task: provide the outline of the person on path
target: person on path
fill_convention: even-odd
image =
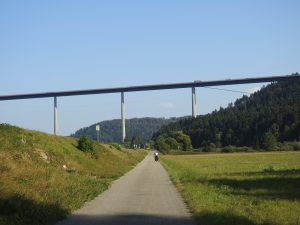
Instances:
[[[158,160],[158,152],[155,152],[154,156],[156,163]]]

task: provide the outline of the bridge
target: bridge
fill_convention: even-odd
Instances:
[[[230,79],[210,81],[205,81],[197,80],[193,82],[179,83],[160,84],[135,86],[123,87],[110,88],[96,89],[78,90],[55,92],[33,93],[24,94],[6,95],[0,96],[0,101],[13,100],[25,99],[42,98],[54,98],[54,135],[57,135],[58,131],[58,116],[57,97],[71,96],[82,95],[103,94],[114,93],[121,93],[121,110],[122,132],[122,140],[124,140],[126,136],[125,119],[125,102],[124,93],[127,92],[150,91],[157,90],[174,89],[187,88],[191,88],[192,92],[192,117],[196,118],[196,87],[205,87],[214,86],[229,85],[244,84],[255,83],[274,82],[292,80],[300,80],[300,76],[297,72],[296,74],[278,76],[258,77],[250,78],[234,79]]]

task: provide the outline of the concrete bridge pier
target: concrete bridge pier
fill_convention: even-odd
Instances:
[[[57,135],[58,131],[58,120],[57,116],[58,118],[57,102],[57,98],[58,97],[54,96],[54,135]]]
[[[192,117],[195,118],[196,118],[196,96],[195,87],[192,87]]]
[[[125,111],[124,96],[124,92],[121,92],[121,115],[122,131],[122,139],[123,143],[124,143],[126,136],[125,120]]]

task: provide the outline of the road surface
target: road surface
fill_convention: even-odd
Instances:
[[[84,207],[76,211],[66,219],[56,224],[58,225],[153,225],[195,225],[181,197],[174,186],[171,182],[168,175],[160,163],[154,161],[153,151],[147,157],[132,170],[113,183],[111,187],[92,201],[85,204]]]

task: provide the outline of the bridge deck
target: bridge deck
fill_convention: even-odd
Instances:
[[[229,85],[240,84],[257,83],[270,82],[290,80],[300,79],[300,75],[296,73],[296,74],[282,76],[260,77],[251,78],[235,79],[231,79],[211,81],[198,81],[182,83],[159,84],[151,85],[132,86],[126,87],[107,88],[99,89],[77,90],[56,92],[34,93],[22,94],[10,95],[6,95],[0,96],[0,101],[9,100],[25,99],[36,98],[41,98],[56,97],[65,96],[86,95],[97,94],[116,93],[125,92],[148,91],[154,90],[175,89],[184,88],[201,87],[214,86]]]

